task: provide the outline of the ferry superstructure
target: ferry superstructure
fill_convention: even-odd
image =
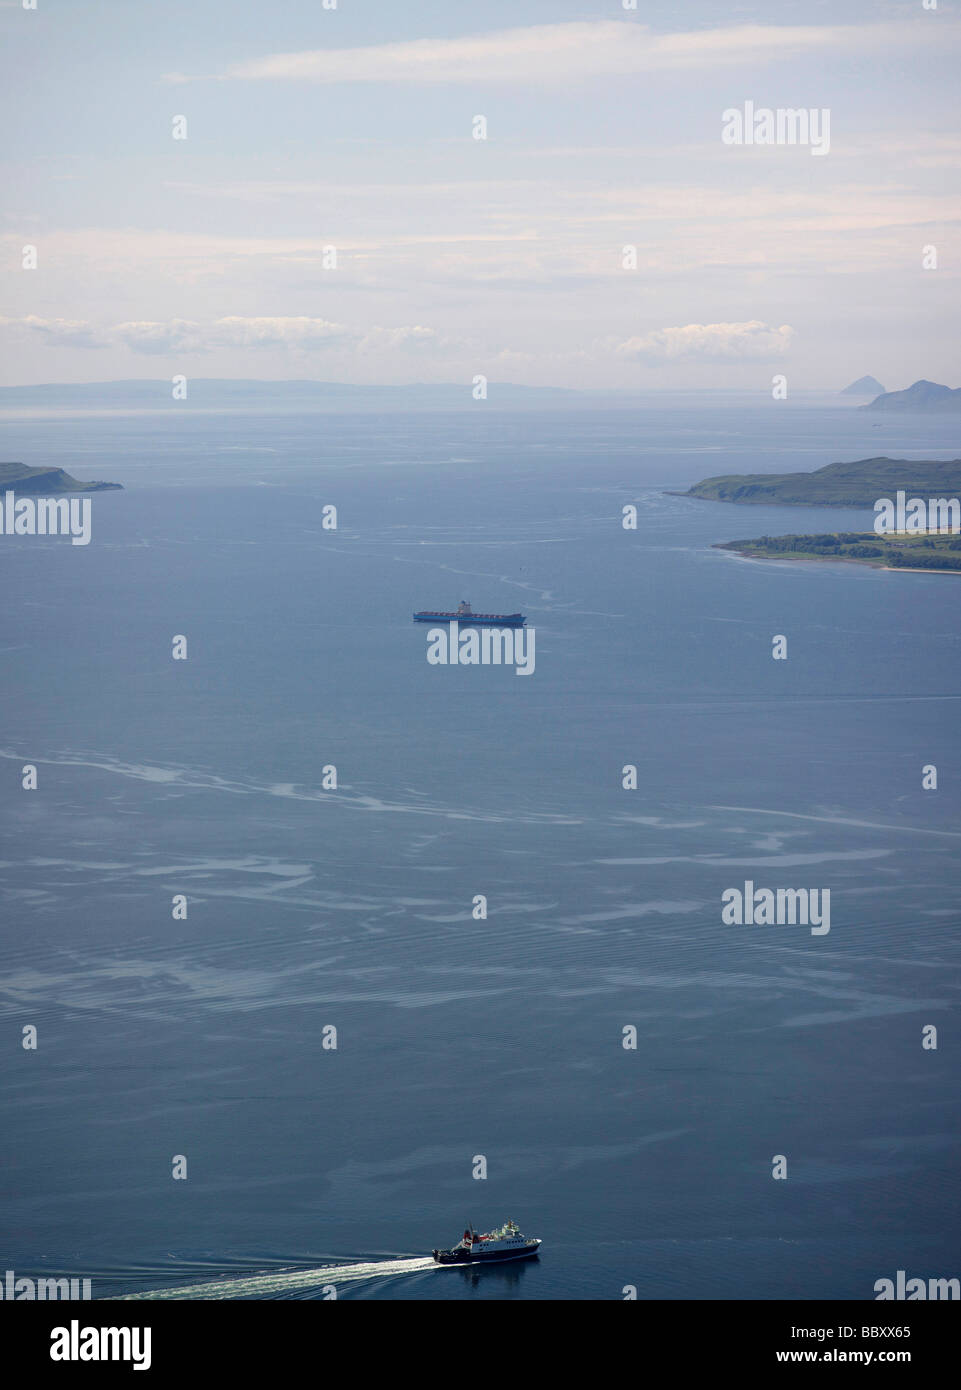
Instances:
[[[434,1249],[432,1253],[435,1262],[442,1264],[460,1264],[503,1261],[529,1258],[538,1254],[542,1241],[538,1238],[524,1236],[513,1221],[508,1221],[500,1229],[484,1234],[478,1234],[470,1223],[466,1229],[460,1241],[448,1250]]]

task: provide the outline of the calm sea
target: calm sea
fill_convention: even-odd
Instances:
[[[713,542],[765,533],[870,528],[870,512],[740,508],[664,495],[717,472],[803,470],[871,455],[950,458],[959,454],[951,418],[885,419],[826,405],[725,405],[665,398],[631,410],[354,415],[170,413],[8,418],[3,456],[124,483],[125,491],[92,497],[92,544],[0,536],[0,888],[4,913],[0,965],[3,1270],[92,1277],[94,1297],[199,1287],[196,1296],[373,1299],[621,1299],[628,1284],[643,1298],[871,1298],[879,1277],[958,1277],[959,795],[959,578],[833,565],[752,562],[711,548]],[[536,635],[536,669],[432,666],[410,612],[464,600],[479,610],[524,611]],[[721,893],[744,885],[831,890],[831,930],[722,924]],[[537,1262],[482,1272],[432,1267],[429,1249],[510,1218],[545,1242]],[[37,766],[37,790],[21,790],[23,765]],[[926,764],[938,766],[938,790],[921,790]],[[787,637],[788,660],[772,660],[773,636]],[[624,505],[638,506],[637,530],[622,529]],[[174,636],[186,636],[188,660],[171,659]],[[24,1026],[38,1028],[36,1051],[20,1046]],[[939,1048],[922,1049],[922,1028],[934,1024]],[[323,506],[337,506],[337,530],[323,529]]]

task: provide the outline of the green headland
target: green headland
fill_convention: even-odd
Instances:
[[[81,482],[59,468],[30,467],[18,462],[2,462],[0,466],[0,491],[10,490],[18,494],[49,496],[110,490],[122,490],[122,484],[99,481]]]
[[[905,460],[881,457],[846,463],[832,463],[810,473],[726,475],[712,477],[696,484],[686,492],[669,494],[748,505],[771,505],[872,507],[880,497],[893,498],[899,489],[916,496],[961,496],[961,459],[946,462]]]
[[[908,498],[956,498],[961,496],[961,461],[914,461],[883,457],[827,465],[811,473],[725,475],[706,479],[679,496],[746,505],[873,507],[880,498],[894,499],[900,491]],[[715,548],[732,550],[752,558],[849,561],[887,568],[916,569],[961,573],[961,535],[954,533],[909,534],[902,531],[879,534],[873,531],[769,536],[719,543]]]

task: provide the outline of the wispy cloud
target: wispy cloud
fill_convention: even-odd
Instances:
[[[712,361],[764,360],[782,357],[789,348],[794,331],[788,324],[775,328],[757,320],[737,323],[691,324],[660,329],[639,337],[633,337],[618,345],[617,353],[626,358],[650,363],[682,359]]]
[[[944,45],[958,40],[959,26],[952,24],[929,25],[893,22],[864,25],[743,25],[665,34],[629,21],[601,20],[521,27],[457,38],[427,38],[350,48],[331,48],[272,54],[232,66],[218,78],[249,80],[296,80],[323,83],[365,83],[554,82],[642,72],[688,70],[793,59],[801,55],[922,44]],[[192,80],[187,74],[170,73],[166,79],[174,83]]]
[[[48,319],[28,314],[20,318],[0,317],[0,328],[33,335],[44,340],[50,345],[97,349],[107,346],[109,341],[87,321],[61,318]]]
[[[377,326],[360,329],[309,316],[228,316],[206,323],[176,318],[163,321],[132,321],[102,326],[82,321],[26,316],[22,318],[0,318],[0,327],[14,333],[36,335],[51,346],[104,348],[119,345],[145,355],[197,354],[228,348],[267,349],[283,348],[304,354],[337,345],[354,347],[360,351],[401,351],[426,345],[440,346],[443,341],[432,328],[423,325]]]

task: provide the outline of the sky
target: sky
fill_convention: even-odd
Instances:
[[[0,223],[0,384],[194,376],[390,383],[474,380],[592,389],[768,389],[778,374],[794,389],[839,389],[867,372],[894,390],[922,377],[961,386],[957,328],[961,253],[961,0],[772,0],[764,4],[602,0],[49,0],[0,0],[3,213]],[[746,143],[747,108],[816,112],[805,143]]]

